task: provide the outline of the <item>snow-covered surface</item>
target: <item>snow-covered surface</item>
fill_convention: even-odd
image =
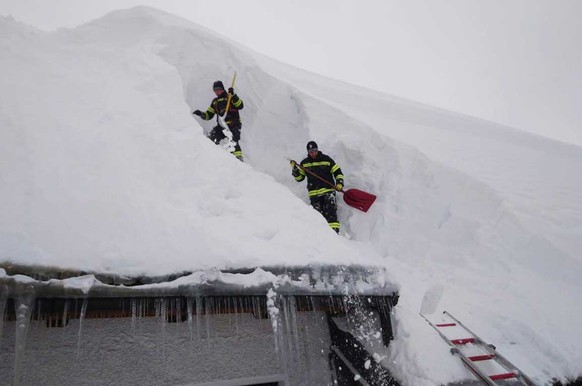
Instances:
[[[447,309],[541,384],[555,377],[582,376],[582,309],[580,304],[582,264],[582,149],[483,121],[326,79],[273,61],[175,16],[142,7],[114,13],[78,28],[46,33],[5,17],[0,20],[0,262],[127,275],[160,275],[174,272],[269,266],[334,265],[355,264],[385,268],[400,286],[401,301],[396,309],[396,338],[385,361],[404,385],[436,385],[471,377],[418,312],[438,321],[440,312]],[[362,214],[340,202],[341,237],[330,230],[322,217],[307,205],[305,185],[294,182],[286,157],[303,158],[307,140],[314,140],[343,167],[347,188],[358,188],[379,195],[371,211]],[[242,145],[246,163],[242,163],[204,137],[213,122],[201,123],[192,117],[191,110],[206,108],[212,97],[211,83],[219,78],[228,83],[235,69],[238,73],[236,89],[244,101]],[[86,290],[95,281],[90,277],[64,283]],[[256,272],[257,283],[267,279],[264,273]]]

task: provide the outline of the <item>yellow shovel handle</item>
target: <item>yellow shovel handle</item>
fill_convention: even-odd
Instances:
[[[229,92],[228,96],[227,103],[224,115],[226,117],[227,114],[229,109],[232,95]],[[237,73],[235,70],[233,77],[231,85],[231,89],[232,87],[233,89],[235,84]]]

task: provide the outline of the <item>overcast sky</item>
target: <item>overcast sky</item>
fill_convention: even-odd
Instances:
[[[143,5],[155,7],[205,26],[268,56],[311,71],[399,96],[508,125],[516,128],[582,146],[582,1],[576,0],[294,0],[290,1],[260,0],[0,0],[0,13],[45,30],[53,30],[60,27],[73,27],[104,15],[109,11]]]

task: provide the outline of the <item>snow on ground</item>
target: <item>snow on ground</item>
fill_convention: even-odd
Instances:
[[[396,310],[397,336],[385,360],[404,385],[435,385],[471,377],[449,353],[445,344],[418,314],[421,310],[436,321],[441,310],[448,310],[542,384],[554,376],[582,376],[582,309],[574,306],[580,296],[582,207],[581,149],[489,123],[319,77],[267,59],[198,26],[158,11],[142,7],[114,13],[75,29],[45,33],[8,18],[0,18],[0,242],[0,261],[131,275],[157,275],[171,272],[281,265],[332,264],[360,264],[386,268],[401,286],[401,300]],[[379,195],[372,209],[364,215],[340,202],[341,238],[307,204],[305,185],[294,182],[286,157],[304,158],[306,141],[314,140],[340,164],[346,176],[346,188],[358,188]],[[219,78],[227,85],[235,69],[238,73],[236,89],[244,101],[242,145],[246,163],[241,163],[203,136],[214,123],[196,121],[190,111],[206,108],[213,96],[211,83]]]

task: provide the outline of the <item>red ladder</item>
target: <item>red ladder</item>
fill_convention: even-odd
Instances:
[[[443,314],[450,318],[452,322],[434,324],[423,315],[421,315],[439,334],[451,347],[451,353],[458,356],[473,374],[486,385],[497,386],[496,380],[514,379],[527,386],[536,386],[532,379],[526,375],[508,360],[496,351],[496,347],[485,342],[458,320],[445,310]],[[487,374],[477,363],[486,361],[494,361],[508,372],[491,375]],[[441,331],[450,327],[460,327],[465,331],[468,337],[456,339],[450,339]],[[470,344],[479,349],[482,353],[478,355],[467,356],[460,348]]]

